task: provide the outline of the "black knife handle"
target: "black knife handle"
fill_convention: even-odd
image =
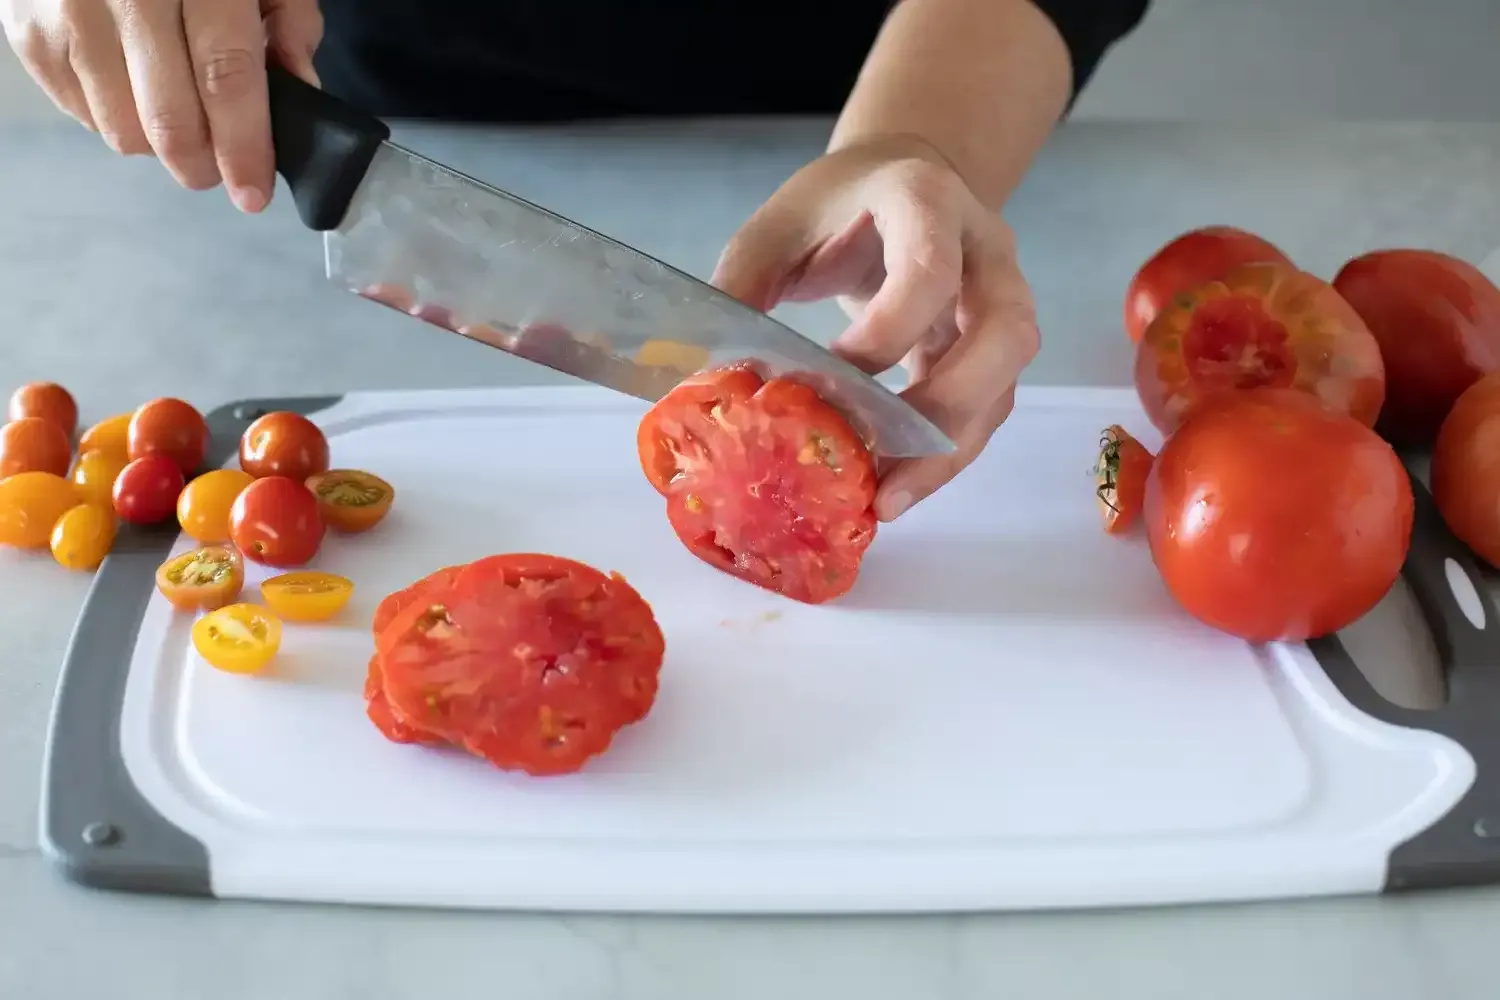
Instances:
[[[276,171],[285,179],[303,223],[316,232],[333,230],[340,224],[379,146],[390,137],[390,129],[384,122],[353,108],[272,62],[268,64],[269,101]]]

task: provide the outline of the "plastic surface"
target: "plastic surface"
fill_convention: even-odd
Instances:
[[[389,127],[377,118],[362,113],[305,82],[273,62],[267,65],[270,108],[276,170],[288,184],[302,222],[315,232],[335,229],[344,217],[377,149],[390,137]]]
[[[1471,790],[1475,761],[1453,739],[1375,719],[1352,704],[1304,646],[1250,647],[1194,623],[1174,607],[1153,570],[1143,537],[1106,537],[1100,526],[1089,473],[1102,426],[1148,427],[1130,390],[1023,389],[1004,433],[960,480],[879,534],[858,587],[839,604],[811,609],[713,572],[678,544],[634,458],[634,429],[643,405],[596,389],[535,389],[351,396],[313,416],[328,431],[336,465],[374,470],[397,487],[394,512],[370,535],[330,539],[315,565],[354,578],[357,593],[337,624],[288,627],[276,673],[260,679],[217,674],[191,652],[188,621],[155,596],[147,603],[130,663],[119,729],[119,752],[143,800],[208,850],[212,891],[220,896],[477,907],[744,912],[961,910],[1161,903],[1381,891],[1391,848],[1426,831]],[[623,573],[654,604],[669,644],[657,707],[582,774],[553,780],[507,775],[454,753],[387,744],[365,719],[360,691],[370,647],[368,619],[380,597],[435,568],[493,552],[550,550]],[[1361,701],[1370,691],[1333,658],[1335,675]]]

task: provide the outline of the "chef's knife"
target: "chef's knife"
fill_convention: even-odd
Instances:
[[[650,401],[657,400],[691,372],[736,361],[751,361],[765,374],[801,377],[847,414],[880,456],[909,457],[951,452],[955,445],[945,434],[891,390],[806,337],[705,283],[566,218],[395,145],[385,122],[360,112],[273,64],[269,67],[270,101],[277,172],[285,179],[304,225],[324,234],[327,276],[337,284],[429,322],[580,378]]]

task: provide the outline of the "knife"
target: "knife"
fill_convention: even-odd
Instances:
[[[285,179],[303,224],[324,235],[327,278],[349,290],[428,322],[571,375],[654,403],[693,371],[736,362],[751,362],[766,377],[780,375],[803,379],[847,415],[877,455],[914,458],[954,451],[954,442],[897,394],[803,335],[684,272],[538,206],[391,143],[389,127],[273,64],[267,67],[276,170]]]

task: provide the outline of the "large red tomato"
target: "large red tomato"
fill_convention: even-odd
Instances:
[[[1329,409],[1350,415],[1367,426],[1373,425],[1384,400],[1385,371],[1377,342],[1358,315],[1328,284],[1308,273],[1275,264],[1247,264],[1221,278],[1182,294],[1151,324],[1137,350],[1134,381],[1144,407],[1154,426],[1170,435],[1191,408],[1212,395],[1258,387],[1294,388],[1318,397]]]
[[[1431,446],[1444,419],[1461,393],[1486,373],[1500,369],[1500,290],[1470,263],[1442,253],[1417,248],[1374,251],[1347,262],[1335,278],[1332,286],[1358,312],[1380,345],[1385,364],[1387,384],[1386,400],[1375,428],[1398,446]]]
[[[1152,557],[1170,593],[1185,610],[1208,625],[1250,641],[1299,641],[1336,632],[1360,618],[1388,592],[1399,574],[1409,546],[1413,517],[1413,494],[1407,472],[1389,444],[1354,418],[1326,410],[1313,396],[1287,389],[1257,389],[1220,398],[1200,408],[1176,431],[1157,455],[1147,481],[1144,514]]]
[[[1438,431],[1431,458],[1430,479],[1433,498],[1451,532],[1489,564],[1500,568],[1500,371],[1482,377],[1460,395]]]
[[[1150,324],[1176,295],[1220,278],[1242,264],[1267,262],[1292,265],[1280,248],[1254,234],[1231,226],[1213,225],[1181,234],[1160,248],[1136,273],[1127,290],[1124,314],[1126,332],[1132,342],[1139,342]]]

